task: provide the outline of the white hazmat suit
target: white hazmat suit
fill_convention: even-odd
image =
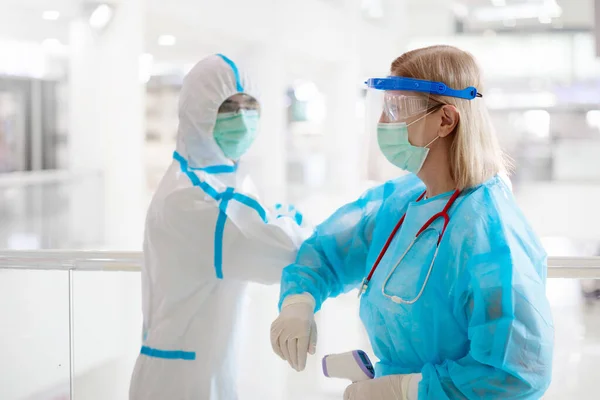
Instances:
[[[144,264],[142,274],[143,302],[143,345],[134,370],[130,390],[130,400],[225,400],[236,399],[233,353],[233,336],[236,330],[237,314],[247,281],[271,284],[279,283],[283,267],[293,262],[299,245],[312,233],[310,229],[299,226],[294,217],[278,217],[262,206],[251,192],[251,182],[237,171],[237,165],[225,156],[213,137],[213,130],[220,105],[233,94],[244,93],[259,99],[248,80],[231,60],[221,55],[213,55],[198,63],[185,78],[180,95],[177,146],[173,162],[160,183],[147,214],[144,245]]]

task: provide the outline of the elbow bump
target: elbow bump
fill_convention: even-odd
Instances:
[[[511,375],[507,378],[506,384],[510,387],[515,388],[514,392],[524,395],[528,398],[541,398],[550,386],[552,371],[551,365],[542,366],[538,365],[536,369],[532,371],[531,367],[523,366],[525,370],[519,377]]]

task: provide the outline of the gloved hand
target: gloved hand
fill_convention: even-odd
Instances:
[[[292,205],[284,205],[277,203],[274,207],[274,213],[276,218],[287,217],[292,218],[299,226],[303,226],[304,218],[301,212]]]
[[[358,382],[348,386],[344,394],[344,400],[417,400],[418,396],[418,385],[422,378],[421,374],[408,374],[404,375],[392,375],[365,381]]]
[[[316,350],[317,334],[317,329],[314,317],[315,300],[309,293],[299,294],[286,297],[282,305],[281,311],[277,319],[272,323],[271,330],[271,342],[274,352],[289,363],[291,367],[298,371],[304,370],[307,358],[307,353],[314,354]]]

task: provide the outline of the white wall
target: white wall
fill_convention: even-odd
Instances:
[[[558,143],[554,146],[553,173],[554,178],[560,180],[580,182],[600,182],[600,140],[575,140],[571,141],[563,141]],[[597,205],[600,200],[600,193],[595,199]]]
[[[539,236],[565,237],[577,240],[600,240],[600,209],[598,205],[600,201],[600,183],[594,184],[560,183],[526,183],[515,188],[515,194],[519,204]]]

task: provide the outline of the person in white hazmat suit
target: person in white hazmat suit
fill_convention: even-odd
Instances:
[[[270,284],[279,283],[283,267],[293,262],[299,246],[312,232],[292,209],[285,208],[286,214],[263,208],[252,191],[251,181],[238,171],[238,159],[251,145],[257,133],[260,110],[255,89],[234,62],[222,55],[213,55],[199,62],[185,78],[180,95],[177,146],[173,162],[160,183],[147,214],[144,245],[144,263],[142,273],[143,311],[144,318],[142,348],[133,372],[130,393],[130,400],[227,400],[236,399],[233,351],[238,309],[247,281]]]

